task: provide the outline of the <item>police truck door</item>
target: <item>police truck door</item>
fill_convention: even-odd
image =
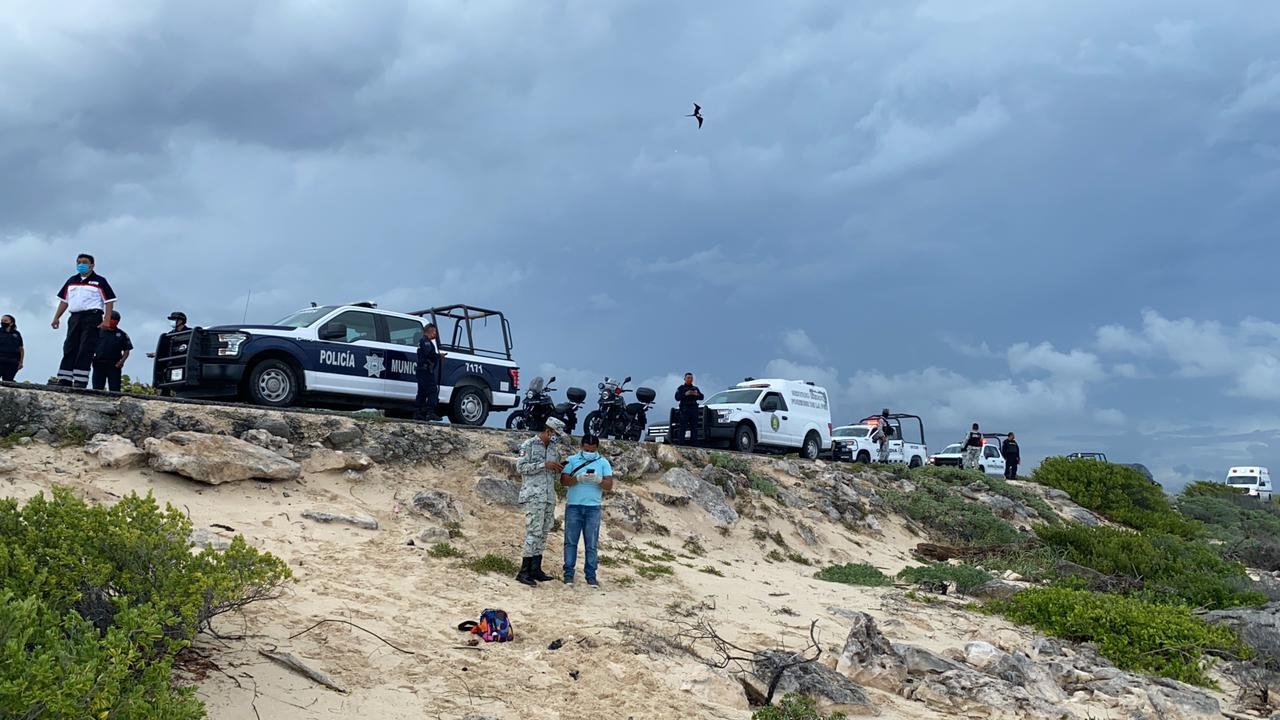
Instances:
[[[385,393],[384,342],[380,342],[377,316],[373,313],[351,310],[339,314],[323,324],[319,329],[319,338],[315,343],[315,349],[308,359],[310,367],[306,372],[307,390],[379,397]]]
[[[388,330],[389,347],[387,373],[387,392],[392,397],[410,402],[415,399],[417,390],[417,380],[416,373],[418,344],[423,334],[424,326],[419,318],[405,318],[388,315],[384,317]]]
[[[779,392],[767,392],[760,402],[759,443],[771,445],[790,445],[786,433],[788,424],[786,419],[787,413],[787,405]]]

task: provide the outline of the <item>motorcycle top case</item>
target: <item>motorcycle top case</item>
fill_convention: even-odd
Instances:
[[[653,402],[656,398],[656,391],[647,387],[641,387],[636,389],[636,399],[642,403],[648,403]]]
[[[587,395],[586,391],[584,389],[576,387],[569,387],[566,393],[568,400],[574,403],[581,403],[585,402]]]

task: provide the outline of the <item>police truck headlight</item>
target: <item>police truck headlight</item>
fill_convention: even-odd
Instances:
[[[247,340],[247,335],[243,333],[221,333],[216,336],[219,344],[217,351],[217,355],[221,357],[234,357],[240,354],[241,345]]]

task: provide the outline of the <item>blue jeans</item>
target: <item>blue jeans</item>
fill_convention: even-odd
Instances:
[[[598,564],[598,539],[601,520],[601,507],[588,505],[566,505],[564,520],[564,580],[572,580],[577,559],[578,539],[581,534],[585,545],[585,554],[584,573],[588,582],[595,581]]]

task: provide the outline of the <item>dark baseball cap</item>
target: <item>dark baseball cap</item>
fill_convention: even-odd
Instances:
[[[187,316],[183,312],[179,311],[174,311],[168,316],[167,320],[180,320],[185,322],[187,320]]]

